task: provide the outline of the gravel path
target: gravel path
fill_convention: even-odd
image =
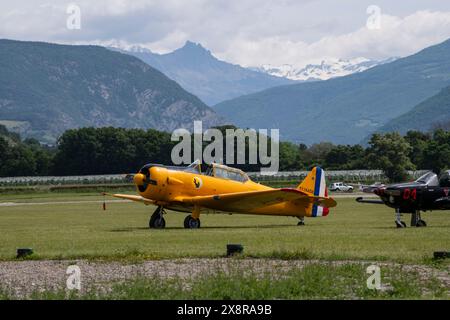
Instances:
[[[0,287],[7,290],[17,297],[25,297],[34,292],[42,292],[48,290],[59,290],[65,288],[67,278],[66,271],[68,266],[75,264],[81,269],[82,292],[87,288],[99,287],[107,290],[110,283],[134,278],[139,276],[144,277],[157,277],[165,278],[178,277],[187,279],[216,272],[220,270],[226,272],[232,270],[253,271],[260,274],[277,270],[276,275],[294,268],[301,268],[307,264],[316,263],[331,263],[336,265],[359,262],[345,261],[327,262],[312,260],[287,260],[265,259],[232,259],[220,258],[214,259],[196,258],[194,259],[184,259],[149,261],[133,264],[126,264],[118,262],[93,262],[84,260],[74,261],[55,261],[51,260],[33,261],[8,261],[0,262]],[[433,274],[450,290],[450,279],[448,270],[439,271],[427,266],[408,265],[403,268],[417,271],[426,278]],[[384,265],[397,266],[392,263],[377,263],[380,267]]]

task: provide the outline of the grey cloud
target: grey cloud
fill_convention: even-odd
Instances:
[[[413,23],[405,18],[425,9],[436,12],[450,12],[450,2],[433,0],[411,0],[408,4],[384,0],[377,0],[383,14],[397,18],[401,27],[390,26],[384,30],[385,34],[375,36],[363,28],[367,19],[366,8],[373,0],[347,0],[343,1],[327,0],[284,0],[280,1],[260,0],[219,1],[209,0],[98,0],[94,1],[76,0],[69,2],[53,0],[17,0],[13,2],[1,1],[0,6],[0,37],[24,40],[36,40],[69,43],[109,43],[113,41],[121,41],[130,44],[140,44],[158,51],[167,51],[175,49],[189,39],[203,44],[220,57],[235,63],[246,65],[291,63],[296,64],[305,62],[315,58],[330,56],[345,58],[362,55],[374,57],[408,54],[419,46],[426,45],[450,35],[444,30],[432,30],[440,26],[429,19],[436,18],[425,14],[418,16],[424,25],[424,32],[419,32],[412,27]],[[82,30],[68,30],[65,26],[67,17],[66,8],[69,3],[80,5],[82,16]],[[440,16],[438,21],[444,28],[446,16]],[[399,35],[402,39],[396,43]]]

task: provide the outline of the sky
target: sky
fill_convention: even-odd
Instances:
[[[276,65],[289,64],[300,67],[310,63],[317,63],[323,60],[363,57],[371,59],[381,59],[406,56],[450,38],[450,0],[371,1],[361,0],[140,0],[81,0],[73,1],[51,0],[0,0],[0,38],[41,41],[70,44],[94,44],[127,47],[138,45],[159,53],[170,52],[184,45],[187,40],[200,43],[220,59],[244,66]]]

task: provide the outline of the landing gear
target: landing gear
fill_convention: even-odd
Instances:
[[[417,210],[412,214],[411,219],[411,226],[420,227],[424,227],[426,226],[426,222],[425,221],[421,219],[421,215],[420,210]]]
[[[399,221],[395,221],[397,229],[398,228],[406,228],[406,223],[402,221],[398,222]]]
[[[300,220],[297,225],[300,226],[304,226],[305,225],[304,218],[305,217],[299,217],[299,221]]]
[[[399,207],[398,209],[397,207],[395,211],[396,215],[396,221],[395,219],[396,227],[399,228],[406,228],[406,223],[402,221],[401,220],[401,215]]]
[[[425,227],[427,226],[425,221],[420,219],[417,223],[416,226],[417,227]]]
[[[159,206],[152,215],[149,221],[149,228],[154,229],[164,229],[165,227],[165,220],[163,217],[163,215],[165,212],[163,207]]]
[[[200,212],[200,207],[198,206],[194,206],[192,214],[187,216],[184,221],[184,227],[187,229],[196,229],[200,228],[200,218],[199,220]]]
[[[189,229],[196,229],[200,228],[200,219],[196,219],[194,218],[190,215],[189,215],[185,218],[184,223],[184,228]]]
[[[421,215],[420,210],[416,210],[416,211],[412,213],[411,218],[411,227],[424,227],[426,226],[426,222],[425,221],[421,219]],[[400,209],[397,208],[396,211],[396,219],[395,221],[397,228],[405,228],[406,226],[405,222],[401,221],[401,218]]]

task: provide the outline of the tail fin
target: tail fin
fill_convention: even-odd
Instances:
[[[325,196],[326,188],[325,176],[325,172],[319,167],[314,167],[310,173],[306,177],[298,186],[297,189],[310,195],[319,196]]]
[[[297,189],[309,195],[314,196],[327,197],[328,193],[325,180],[325,172],[319,167],[314,167],[311,171],[302,182],[298,185]],[[325,216],[329,214],[329,209],[324,207],[311,204],[306,210],[307,216],[317,217],[318,216]]]

